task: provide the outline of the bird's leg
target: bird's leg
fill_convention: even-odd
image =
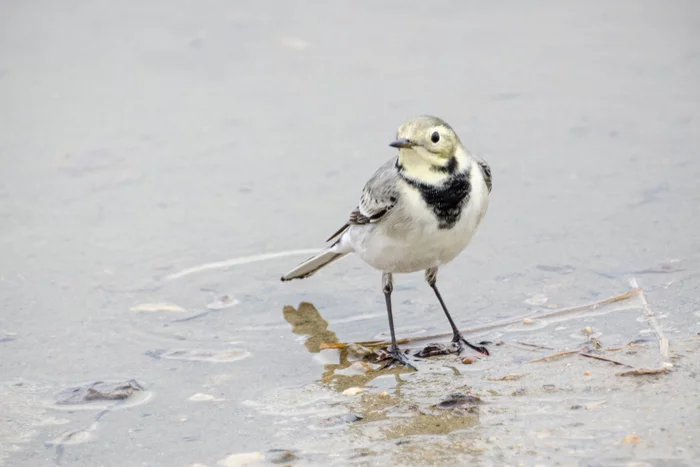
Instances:
[[[395,334],[392,311],[391,298],[391,294],[393,290],[393,278],[391,273],[383,273],[382,278],[383,290],[385,297],[387,311],[391,336],[391,346],[389,350],[390,360],[383,368],[387,368],[399,363],[413,370],[417,370],[408,360],[405,354],[401,352],[397,344]]]
[[[425,276],[426,280],[435,293],[436,296],[441,305],[444,312],[453,330],[453,337],[452,342],[458,347],[458,354],[461,353],[462,348],[462,344],[466,344],[467,346],[480,353],[487,355],[490,355],[485,346],[476,346],[467,341],[460,333],[448,311],[446,306],[436,285],[437,275],[438,268],[430,268],[425,271]]]

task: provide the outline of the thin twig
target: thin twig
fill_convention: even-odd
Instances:
[[[634,366],[621,362],[615,360],[600,356],[581,352],[578,354],[584,357],[595,359],[612,363],[618,365],[625,366],[630,368],[634,368]]]
[[[552,348],[543,346],[535,344],[532,344],[524,342],[519,341],[515,341],[515,343],[524,346],[542,350],[555,350]]]
[[[670,372],[670,368],[660,368],[650,369],[640,368],[636,368],[631,370],[616,373],[617,376],[638,376],[647,375],[664,374]]]
[[[562,351],[532,360],[525,362],[527,363],[531,363],[540,362],[544,361],[563,356],[571,355],[572,354],[578,353],[581,351],[577,349],[578,350],[568,350]]]
[[[603,350],[607,351],[616,352],[632,346],[637,346],[637,344],[634,344],[634,339],[632,339],[622,346],[616,347],[609,347]]]
[[[603,306],[613,303],[631,298],[641,293],[641,289],[637,287],[622,294],[594,303],[561,310],[554,311],[549,313],[532,313],[522,316],[464,330],[461,334],[468,335],[488,331],[512,325],[521,322],[526,319],[544,319],[564,316],[582,311],[590,311],[597,310]],[[423,341],[431,339],[440,338],[453,335],[451,332],[442,333],[425,336],[418,336],[401,339],[397,339],[397,344],[405,344],[417,341]],[[367,347],[380,347],[390,345],[391,341],[365,341],[354,343]],[[350,343],[321,343],[321,349],[342,349],[347,347]]]
[[[669,350],[669,342],[662,331],[654,314],[650,309],[643,291],[638,285],[636,279],[632,278],[630,281],[631,286],[640,291],[639,293],[640,299],[648,321],[651,327],[656,334],[659,342],[659,351],[662,362],[662,364],[667,362]]]

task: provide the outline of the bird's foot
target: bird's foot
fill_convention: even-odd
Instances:
[[[390,347],[387,351],[387,356],[384,358],[389,361],[381,369],[386,369],[391,368],[395,365],[402,365],[412,370],[417,371],[417,368],[411,364],[406,354],[401,351],[398,347]]]
[[[456,345],[457,349],[457,354],[459,355],[463,349],[463,344],[480,353],[489,356],[490,354],[488,350],[485,346],[491,343],[487,341],[480,342],[479,345],[474,345],[469,342],[460,335],[462,334],[455,334],[453,338],[452,343]]]

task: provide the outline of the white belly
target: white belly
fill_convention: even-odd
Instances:
[[[478,177],[472,184],[469,201],[456,224],[450,229],[440,229],[434,214],[422,199],[420,193],[414,190],[404,190],[402,194],[402,203],[389,213],[386,218],[375,225],[351,226],[346,236],[354,251],[367,263],[373,267],[384,272],[401,273],[409,273],[443,265],[451,261],[467,247],[488,207],[488,192],[482,178]]]

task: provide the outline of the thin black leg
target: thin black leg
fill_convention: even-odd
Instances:
[[[391,345],[389,352],[391,358],[384,368],[390,367],[398,363],[402,364],[410,369],[417,370],[408,360],[405,354],[401,352],[397,344],[395,334],[391,301],[391,294],[393,290],[393,279],[391,273],[384,273],[382,277],[383,285],[383,292],[384,292],[391,337]]]
[[[446,306],[436,285],[437,272],[437,268],[432,268],[425,271],[426,280],[433,290],[448,320],[453,331],[453,337],[452,342],[456,344],[458,349],[458,353],[461,353],[462,348],[462,344],[464,344],[476,351],[485,355],[489,355],[487,348],[483,346],[475,346],[462,337],[462,336],[454,322]]]
[[[398,346],[396,340],[393,319],[392,307],[391,302],[391,293],[385,293],[385,299],[388,317],[391,337],[391,350],[398,350]]]

